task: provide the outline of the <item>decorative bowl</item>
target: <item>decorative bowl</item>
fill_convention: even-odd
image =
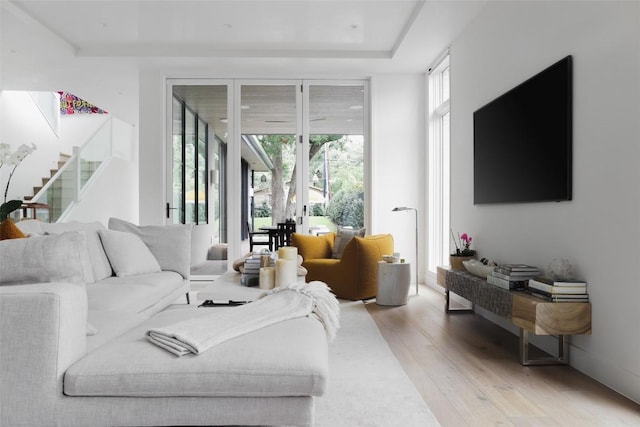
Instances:
[[[383,255],[382,258],[385,262],[390,263],[394,263],[398,261],[398,257],[397,257],[393,255]]]
[[[485,278],[490,275],[493,270],[496,267],[492,265],[484,265],[481,261],[475,260],[466,260],[462,262],[465,269],[472,274],[480,277]]]

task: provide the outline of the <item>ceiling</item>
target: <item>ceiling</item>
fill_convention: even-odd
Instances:
[[[67,90],[134,124],[138,124],[141,70],[162,70],[163,76],[190,77],[364,78],[381,73],[424,73],[480,11],[486,0],[123,0],[1,0],[1,88],[16,90]],[[340,106],[327,104],[325,110],[313,112],[312,117],[329,126],[332,112]],[[184,97],[196,98],[205,107],[202,95],[192,91]],[[255,109],[245,111],[247,117],[260,112]]]

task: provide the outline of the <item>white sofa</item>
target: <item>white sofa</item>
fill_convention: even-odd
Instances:
[[[139,425],[313,425],[314,397],[324,394],[328,374],[327,341],[321,322],[312,317],[289,320],[228,341],[202,354],[176,357],[145,340],[145,331],[181,320],[210,314],[212,310],[234,310],[230,308],[198,308],[194,305],[173,304],[189,290],[190,229],[184,226],[140,227],[118,220],[111,220],[108,229],[98,223],[37,224],[19,223],[22,229],[33,237],[0,243],[0,425],[121,426]],[[139,248],[140,239],[147,249]]]

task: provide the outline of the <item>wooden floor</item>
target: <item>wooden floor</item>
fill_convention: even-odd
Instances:
[[[518,338],[513,334],[475,314],[446,315],[443,310],[444,296],[430,287],[421,287],[420,296],[411,298],[406,306],[394,307],[381,307],[370,301],[367,307],[393,352],[433,413],[443,427],[454,426],[640,426],[640,406],[569,366],[551,366],[523,367],[518,361]]]

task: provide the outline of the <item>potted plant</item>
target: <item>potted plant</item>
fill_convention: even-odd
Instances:
[[[11,200],[7,201],[7,197],[10,183],[14,173],[20,163],[37,148],[34,144],[29,145],[22,144],[15,152],[11,153],[9,144],[3,144],[0,144],[0,169],[6,165],[10,167],[13,166],[9,174],[5,188],[3,202],[0,206],[0,240],[8,238],[23,237],[24,236],[9,217],[10,214],[21,207],[23,201],[17,200]]]
[[[463,261],[475,258],[477,252],[469,247],[473,238],[466,233],[459,234],[458,232],[457,241],[452,230],[451,234],[456,250],[454,253],[450,254],[450,266],[452,270],[463,270],[464,268]]]

